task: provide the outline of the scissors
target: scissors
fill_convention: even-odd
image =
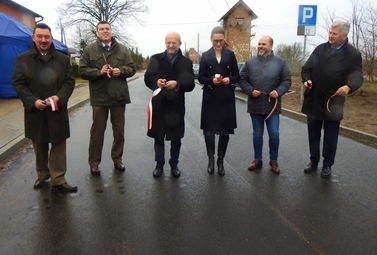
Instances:
[[[109,69],[110,67],[110,66],[104,54],[105,53],[102,53],[103,59],[104,59],[106,64]],[[110,71],[111,70],[107,70],[107,75],[110,79],[111,78]]]

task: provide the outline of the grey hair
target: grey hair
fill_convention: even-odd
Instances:
[[[211,32],[211,37],[215,34],[221,34],[225,35],[225,31],[223,27],[221,26],[216,26],[218,27],[214,27]]]
[[[344,34],[348,35],[348,34],[350,30],[350,25],[349,21],[348,21],[344,19],[336,19],[336,21],[335,19],[331,25],[332,28],[336,27],[340,28],[340,31]]]

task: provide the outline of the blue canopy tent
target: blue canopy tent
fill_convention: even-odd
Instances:
[[[0,81],[0,98],[17,98],[18,96],[14,90],[11,83],[13,68],[15,60],[18,54],[28,50],[32,43],[32,37],[33,29],[27,26],[13,17],[0,12]],[[56,49],[68,55],[68,47],[58,41],[54,39],[53,42]]]

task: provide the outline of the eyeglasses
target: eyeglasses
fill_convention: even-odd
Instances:
[[[221,43],[220,44],[224,43],[224,39],[221,39],[217,40],[213,40],[211,41],[215,44]]]

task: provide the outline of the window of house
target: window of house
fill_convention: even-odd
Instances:
[[[242,25],[243,24],[243,20],[245,19],[242,18],[238,18],[234,19],[236,20],[236,25]]]

